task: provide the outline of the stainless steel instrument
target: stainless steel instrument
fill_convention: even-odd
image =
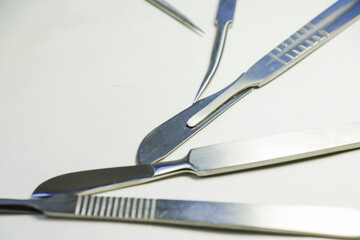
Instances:
[[[255,138],[192,149],[183,159],[142,165],[101,169],[70,173],[52,178],[39,185],[33,193],[33,197],[39,197],[50,196],[55,194],[76,192],[87,193],[93,193],[110,190],[144,183],[177,174],[184,173],[189,173],[201,177],[272,165],[352,149],[360,147],[360,123],[341,126],[323,128],[291,133],[268,136]]]
[[[182,13],[174,7],[164,0],[145,0],[147,1],[155,6],[167,14],[186,26],[193,30],[195,30],[199,32],[204,33],[203,30],[202,30],[187,17]]]
[[[284,72],[328,41],[352,23],[359,19],[360,13],[360,0],[340,0],[334,4],[292,35],[257,62],[245,73],[224,89],[212,95],[197,102],[182,112],[162,124],[147,135],[142,142],[139,147],[137,155],[137,162],[140,164],[148,164],[160,160],[164,158],[179,146],[199,131],[223,112],[255,88],[260,87],[271,81]]]
[[[351,238],[360,237],[360,211],[346,208],[317,206],[292,206],[258,205],[212,202],[190,201],[112,197],[103,197],[84,195],[70,195],[66,194],[44,198],[24,200],[0,199],[0,213],[34,213],[38,212],[50,217],[70,218],[121,221],[173,225],[182,225],[186,226],[236,230],[265,233],[295,235],[341,238]]]
[[[210,82],[220,62],[225,43],[227,32],[232,23],[236,5],[236,0],[220,0],[216,19],[215,24],[217,28],[216,35],[213,47],[210,63],[207,72],[197,93],[195,97],[194,102],[196,102],[199,98],[207,86]]]

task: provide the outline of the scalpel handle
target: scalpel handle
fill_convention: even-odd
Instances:
[[[193,226],[220,229],[225,229],[269,233],[331,237],[336,237],[343,238],[360,236],[360,214],[359,210],[331,207],[303,206],[275,206],[212,202],[150,199],[136,198],[110,197],[100,197],[89,195],[75,196],[77,195],[59,195],[45,199],[38,199],[43,202],[39,204],[45,215],[55,217],[69,217],[104,220],[136,222],[145,222],[155,224],[178,225]]]
[[[207,176],[226,173],[236,171],[246,170],[283,163],[287,163],[298,160],[306,159],[349,150],[360,148],[360,122],[351,124],[320,128],[296,132],[266,136],[219,144],[193,149],[189,152],[189,164],[195,169],[198,176]]]
[[[20,214],[35,213],[39,213],[40,211],[39,207],[36,203],[39,201],[31,199],[27,200],[5,199],[0,199],[0,214],[14,214],[12,213]]]
[[[211,102],[191,117],[187,122],[187,126],[192,128],[197,126],[225,103],[238,93],[246,89],[256,87],[261,87],[274,79],[310,54],[339,33],[352,23],[358,19],[360,15],[360,0],[340,0],[334,4],[296,32],[276,47],[252,66],[249,70],[235,81],[230,87]]]
[[[285,65],[284,67],[284,71],[290,68],[286,65],[293,65],[308,55],[347,27],[352,23],[357,20],[360,15],[360,0],[340,0],[334,4],[296,32],[270,52],[269,55]]]

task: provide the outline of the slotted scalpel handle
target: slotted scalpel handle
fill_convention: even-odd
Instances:
[[[230,203],[171,200],[163,200],[136,198],[108,197],[101,197],[89,195],[75,196],[77,195],[59,195],[39,200],[39,206],[42,208],[45,215],[55,217],[70,217],[90,219],[126,221],[133,222],[146,222],[156,224],[195,226],[218,229],[242,230],[256,232],[286,234],[345,238],[356,237],[360,237],[360,213],[358,210],[343,208],[332,207],[302,206],[291,206],[257,205]]]
[[[191,128],[196,126],[210,116],[213,112],[239,92],[252,87],[261,87],[274,79],[310,54],[339,33],[352,23],[358,19],[360,15],[360,0],[340,0],[327,9],[276,47],[252,66],[243,76],[238,78],[233,85],[221,94],[206,106],[190,118],[186,125]]]

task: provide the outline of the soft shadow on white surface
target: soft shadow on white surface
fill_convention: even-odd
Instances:
[[[38,184],[54,176],[73,171],[135,164],[136,150],[143,137],[155,127],[191,104],[197,89],[207,68],[215,32],[214,22],[218,0],[171,0],[172,4],[180,9],[197,23],[207,33],[201,38],[145,1],[108,1],[92,0],[42,1],[9,0],[0,2],[0,113],[0,189],[1,197],[27,198]],[[169,160],[184,156],[190,148],[249,137],[360,121],[359,103],[360,71],[357,58],[360,52],[360,23],[359,21],[274,81],[244,98],[170,156]],[[104,195],[156,198],[262,203],[331,205],[360,208],[360,179],[358,175],[360,151],[352,151],[315,160],[204,179],[199,179],[183,176],[111,192]],[[229,83],[275,46],[330,5],[334,1],[296,1],[274,0],[264,1],[238,1],[233,27],[230,29],[221,65],[205,95],[215,92]],[[0,239],[103,239],[107,238],[160,239],[290,239],[285,237],[245,234],[138,224],[64,220],[47,220],[41,217],[25,216],[0,216]]]

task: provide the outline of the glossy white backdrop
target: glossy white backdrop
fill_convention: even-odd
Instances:
[[[204,30],[207,34],[200,36],[191,31],[145,1],[103,0],[2,0],[0,7],[0,198],[28,198],[37,185],[51,177],[73,171],[135,164],[136,150],[143,137],[155,127],[191,104],[207,68],[215,33],[214,21],[219,0],[168,0]],[[251,93],[176,151],[167,159],[175,159],[184,156],[190,148],[255,136],[360,121],[360,70],[358,57],[360,52],[360,22],[357,22],[331,41],[268,85]],[[199,179],[183,176],[111,192],[103,195],[174,199],[283,204],[330,205],[360,208],[360,149],[310,161],[204,179]],[[325,0],[312,1],[260,0],[244,1],[238,0],[234,23],[229,32],[222,61],[213,81],[205,95],[215,92],[235,79],[257,60],[334,2]],[[39,216],[7,216],[0,216],[0,239],[62,239],[168,239],[290,239],[284,237],[140,224],[49,219]]]

